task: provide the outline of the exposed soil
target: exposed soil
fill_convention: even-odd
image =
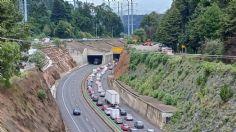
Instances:
[[[128,71],[129,63],[129,59],[130,59],[129,55],[127,51],[123,51],[120,57],[120,59],[114,72],[114,76],[116,80],[117,79],[122,75]]]
[[[11,88],[5,89],[1,88],[0,95],[0,105],[1,103],[0,112],[0,125],[8,131],[13,132],[33,132],[31,131],[40,132],[61,132],[65,131],[64,125],[58,109],[56,103],[49,90],[41,72],[36,70],[34,70],[29,72],[26,76],[20,79],[15,80]],[[47,98],[43,100],[38,99],[38,93],[39,89],[44,89],[47,94]]]
[[[60,75],[70,70],[76,66],[75,62],[73,60],[66,50],[64,50],[54,47],[49,47],[42,50],[53,62],[52,66],[51,66],[43,72],[36,69],[27,72],[26,76],[14,79],[11,88],[6,89],[0,87],[0,131],[21,132],[64,132],[65,128],[58,108],[56,103],[49,89],[54,84],[57,79],[60,79]],[[42,100],[38,98],[38,93],[40,89],[44,89],[47,95],[46,99]]]

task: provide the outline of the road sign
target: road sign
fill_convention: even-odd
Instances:
[[[113,53],[116,54],[121,54],[121,52],[125,49],[121,47],[113,47],[112,50]]]

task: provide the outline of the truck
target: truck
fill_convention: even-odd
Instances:
[[[118,117],[120,117],[120,110],[118,109],[112,109],[110,115],[111,119],[113,120]]]
[[[118,93],[114,90],[106,90],[105,97],[105,101],[113,106],[118,105],[120,102],[120,98]]]

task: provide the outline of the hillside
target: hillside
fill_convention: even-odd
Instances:
[[[0,112],[0,126],[7,131],[12,132],[18,131],[19,132],[33,132],[31,131],[40,132],[61,132],[65,131],[64,125],[62,120],[58,109],[56,103],[49,90],[41,72],[33,70],[28,73],[28,74],[23,76],[22,79],[15,79],[13,84],[11,88],[5,89],[0,87],[0,105],[1,103]],[[40,90],[45,91],[46,95],[45,99],[41,100],[38,96]]]
[[[236,82],[236,67],[231,65],[226,65],[222,63],[200,61],[200,60],[187,57],[173,56],[169,56],[153,53],[140,53],[136,51],[130,51],[129,53],[130,57],[122,58],[117,68],[116,72],[122,72],[127,71],[123,67],[124,64],[126,68],[127,58],[130,58],[129,67],[128,71],[119,78],[119,73],[115,73],[119,79],[132,87],[141,94],[154,97],[166,104],[175,106],[179,109],[174,115],[170,122],[165,126],[165,131],[189,132],[190,131],[232,131],[236,125]]]
[[[1,103],[0,112],[0,131],[21,132],[64,132],[65,130],[64,124],[62,120],[61,115],[58,108],[55,100],[51,94],[55,95],[55,89],[50,92],[50,88],[54,85],[56,80],[60,79],[61,75],[69,71],[76,66],[76,65],[72,58],[67,51],[56,47],[48,47],[41,49],[52,61],[52,64],[46,69],[44,71],[40,71],[35,68],[29,71],[24,72],[23,74],[18,77],[11,78],[12,84],[10,88],[4,88],[0,86],[0,105]]]

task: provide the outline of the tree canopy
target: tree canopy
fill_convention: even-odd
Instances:
[[[65,38],[82,37],[81,33],[86,33],[86,35],[90,37],[90,35],[97,36],[95,35],[107,37],[110,36],[118,37],[123,30],[123,26],[120,18],[116,13],[112,12],[112,9],[108,6],[104,4],[96,6],[90,3],[77,1],[76,7],[63,0],[56,0],[52,1],[38,0],[39,1],[30,0],[29,4],[31,5],[30,12],[29,17],[30,15],[31,30],[33,35],[38,35],[42,33],[47,36]],[[66,31],[62,30],[66,29]]]
[[[190,52],[195,53],[199,52],[199,51],[205,43],[207,39],[217,40],[224,41],[229,37],[233,36],[236,31],[236,0],[210,0],[212,1],[204,0],[174,0],[171,7],[162,17],[157,18],[159,16],[153,17],[156,15],[153,13],[147,15],[142,22],[142,26],[145,30],[148,37],[152,38],[150,34],[147,29],[151,29],[151,32],[155,32],[154,35],[154,40],[160,42],[169,46],[176,50],[178,49],[178,45],[186,44]],[[158,26],[149,26],[151,25],[156,25]],[[147,27],[152,27],[148,28]]]

